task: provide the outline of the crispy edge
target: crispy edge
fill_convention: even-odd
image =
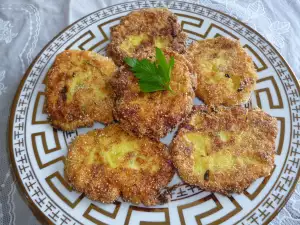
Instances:
[[[165,193],[160,193],[171,180],[174,175],[175,171],[170,159],[171,159],[167,146],[159,142],[146,138],[142,138],[151,146],[156,145],[157,149],[151,149],[155,151],[146,151],[147,155],[151,157],[151,154],[160,155],[160,157],[164,158],[164,162],[160,170],[154,174],[149,174],[145,170],[136,172],[132,170],[128,170],[120,168],[114,169],[114,173],[109,167],[99,165],[85,166],[80,167],[76,164],[72,164],[72,155],[74,158],[74,154],[83,154],[83,152],[79,152],[78,147],[81,143],[83,139],[88,142],[89,135],[95,132],[99,133],[104,132],[103,129],[91,131],[86,134],[80,136],[75,139],[70,146],[65,166],[65,178],[70,185],[77,191],[85,193],[88,198],[106,203],[113,203],[118,197],[122,197],[124,201],[128,201],[137,204],[141,203],[147,206],[166,203]],[[117,128],[116,133],[123,132],[119,125],[114,124],[109,126],[112,127]],[[86,158],[88,153],[81,156]],[[82,146],[86,146],[85,142],[83,141]],[[128,183],[132,182],[130,187],[128,187]],[[122,181],[127,184],[123,186]]]
[[[217,192],[229,196],[233,193],[240,193],[244,191],[253,181],[259,178],[250,173],[245,175],[242,180],[233,184],[226,185],[225,187],[221,187],[216,181],[214,184],[209,183],[205,183],[202,179],[199,180],[198,176],[193,174],[193,169],[192,164],[189,159],[192,154],[193,150],[184,145],[179,139],[184,135],[186,131],[191,131],[195,129],[190,123],[191,118],[197,113],[202,113],[206,114],[214,112],[218,112],[218,110],[229,110],[235,115],[239,115],[243,114],[248,113],[248,109],[242,107],[236,106],[230,108],[219,106],[211,106],[201,105],[199,106],[194,106],[192,112],[186,119],[179,127],[169,148],[171,153],[173,164],[177,170],[179,175],[183,180],[189,184],[198,186],[202,189],[213,192]],[[272,151],[266,152],[261,156],[263,158],[269,163],[270,167],[267,176],[269,175],[274,165],[275,149],[275,141],[277,134],[278,127],[277,126],[277,120],[266,113],[259,109],[253,109],[251,113],[260,114],[253,116],[253,123],[261,125],[264,129],[268,131],[273,140],[272,147]],[[263,115],[263,118],[260,116]]]
[[[187,38],[187,34],[183,32],[180,25],[177,21],[177,16],[170,11],[166,9],[141,9],[143,10],[134,11],[130,13],[126,16],[122,18],[120,24],[111,28],[111,41],[107,47],[107,55],[111,57],[116,64],[120,66],[123,64],[123,59],[129,55],[119,48],[120,44],[125,40],[127,35],[146,33],[151,33],[151,37],[158,36],[164,36],[171,39],[172,43],[169,47],[173,50],[179,53],[185,53],[186,48],[185,46],[185,42]],[[133,56],[134,57],[143,52],[148,48],[153,45],[153,41],[144,41],[136,50]],[[169,26],[164,26],[163,29],[157,29],[152,27],[157,23],[161,24],[161,21],[169,23]],[[154,22],[150,22],[149,20],[155,20]]]
[[[91,127],[94,122],[101,122],[105,124],[110,124],[113,120],[113,113],[105,113],[103,119],[97,121],[82,114],[80,109],[76,105],[72,105],[75,107],[73,111],[75,114],[67,112],[67,115],[63,112],[67,109],[64,101],[66,97],[66,89],[58,85],[65,78],[66,74],[62,78],[59,68],[60,64],[63,63],[69,59],[71,54],[80,55],[82,59],[86,58],[90,58],[94,65],[100,68],[104,68],[107,66],[114,66],[116,71],[116,67],[112,60],[108,58],[93,52],[88,51],[72,50],[66,50],[56,56],[56,58],[53,64],[49,70],[46,76],[46,88],[45,95],[46,97],[44,109],[48,115],[48,119],[54,128],[61,129],[67,131],[75,130],[77,128],[86,126]],[[108,109],[113,107],[113,96],[111,96],[111,100],[107,99],[107,104],[103,109],[107,112]],[[74,120],[70,120],[71,116],[76,118]],[[63,120],[68,120],[67,122],[63,122]],[[109,89],[110,87],[109,81],[108,85]]]
[[[167,113],[163,113],[163,109],[158,111],[159,116],[152,117],[148,120],[144,122],[146,118],[141,118],[138,114],[141,110],[138,106],[130,107],[126,103],[137,99],[141,96],[148,95],[152,95],[154,101],[157,94],[153,93],[144,93],[140,92],[137,80],[127,66],[120,67],[119,72],[116,74],[115,79],[112,79],[112,85],[114,90],[115,98],[114,117],[115,115],[116,120],[120,121],[122,128],[128,132],[138,136],[148,136],[157,140],[165,135],[173,129],[191,112],[193,104],[194,94],[194,89],[196,81],[196,77],[193,73],[193,69],[190,63],[186,60],[184,56],[170,50],[164,50],[165,54],[170,56],[174,56],[175,60],[179,60],[181,64],[189,75],[187,79],[190,79],[190,84],[186,88],[185,95],[190,96],[185,100],[190,102],[179,103],[177,113],[171,112]],[[164,90],[162,94],[168,94]],[[160,97],[158,101],[162,98]]]
[[[249,100],[252,90],[254,90],[256,85],[256,81],[258,78],[252,59],[239,43],[241,42],[225,37],[219,37],[215,38],[199,41],[194,42],[188,47],[186,55],[187,57],[193,65],[194,71],[197,75],[198,84],[195,92],[197,97],[203,100],[206,104],[211,105],[222,105],[229,106],[241,104],[246,102]],[[199,53],[201,54],[206,52],[208,48],[215,49],[215,48],[222,49],[236,49],[242,60],[233,60],[233,64],[230,67],[235,69],[235,74],[242,74],[242,80],[240,85],[241,91],[237,91],[236,95],[232,96],[226,96],[226,100],[218,91],[217,93],[214,86],[211,90],[209,85],[205,85],[205,77],[202,72],[196,64],[197,60],[196,59]],[[245,75],[249,73],[257,76],[251,77]],[[245,90],[247,92],[242,92]]]

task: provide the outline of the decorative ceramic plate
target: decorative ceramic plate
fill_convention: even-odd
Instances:
[[[171,184],[182,184],[172,191],[172,198],[170,203],[153,207],[145,207],[141,205],[134,205],[120,200],[113,204],[103,204],[90,200],[80,193],[73,191],[63,178],[64,161],[69,143],[77,135],[85,132],[96,127],[103,127],[100,123],[91,128],[79,129],[73,132],[64,132],[53,129],[47,120],[47,116],[43,109],[45,101],[45,75],[53,62],[56,55],[66,49],[75,49],[90,50],[105,54],[105,47],[109,42],[110,28],[119,23],[121,17],[136,9],[166,6],[164,2],[148,1],[138,1],[119,4],[97,11],[81,19],[68,27],[60,33],[44,48],[31,65],[23,78],[16,94],[11,112],[9,131],[9,139],[11,158],[19,184],[31,207],[37,216],[43,223],[68,224],[182,224],[190,225],[197,224],[266,224],[273,219],[287,201],[292,192],[298,180],[300,168],[300,102],[299,95],[300,89],[295,76],[287,64],[274,47],[259,34],[248,26],[233,18],[215,10],[191,3],[175,2],[168,5],[171,10],[176,13],[183,29],[189,35],[188,44],[195,40],[215,37],[220,35],[238,39],[253,59],[259,76],[256,89],[246,107],[258,106],[271,115],[277,118],[279,131],[276,141],[276,150],[275,167],[270,177],[258,179],[241,194],[235,194],[230,197],[208,192],[182,183],[178,176],[174,177]],[[173,134],[169,134],[162,142],[169,143]]]

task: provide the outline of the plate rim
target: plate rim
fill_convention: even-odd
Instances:
[[[21,91],[25,81],[26,81],[31,70],[39,58],[47,47],[54,41],[63,33],[78,22],[91,15],[98,11],[107,9],[114,6],[119,5],[123,3],[131,3],[138,2],[138,0],[134,1],[124,2],[121,3],[110,5],[106,7],[98,9],[80,18],[64,28],[53,37],[39,52],[34,59],[30,64],[19,83],[11,104],[8,118],[9,120],[7,132],[8,150],[9,152],[8,157],[11,164],[12,173],[14,181],[17,181],[17,189],[23,200],[33,213],[37,220],[43,224],[47,221],[47,224],[54,224],[35,204],[30,197],[24,186],[22,181],[18,172],[13,150],[13,143],[12,136],[15,112],[18,100],[20,96]],[[226,16],[244,26],[260,37],[262,39],[272,48],[279,57],[287,66],[287,68],[299,92],[300,92],[300,84],[291,66],[274,46],[271,42],[264,37],[257,31],[245,23],[219,10],[214,9],[200,4],[190,2],[178,1],[178,2],[190,4],[202,7],[216,12]],[[279,213],[285,205],[286,205],[292,194],[294,194],[296,186],[299,181],[300,177],[300,169],[296,175],[296,179],[298,182],[295,182],[290,189],[290,191],[274,213],[263,223],[268,225]],[[160,7],[144,7],[137,10],[147,8],[162,8]],[[137,11],[134,9],[130,11]],[[160,0],[156,1],[160,3]]]

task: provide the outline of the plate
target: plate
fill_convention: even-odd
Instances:
[[[23,78],[17,91],[12,107],[8,134],[11,158],[16,176],[20,187],[35,215],[44,223],[67,224],[182,224],[190,225],[197,224],[266,224],[272,220],[287,201],[297,183],[300,169],[300,106],[299,93],[300,89],[295,76],[283,58],[273,46],[254,30],[236,19],[215,10],[191,3],[179,2],[172,2],[167,6],[176,13],[184,31],[189,35],[188,44],[195,40],[223,36],[227,36],[235,39],[239,39],[242,45],[253,59],[259,76],[256,89],[252,94],[250,102],[245,107],[258,106],[271,115],[277,118],[279,131],[276,141],[276,150],[275,167],[269,177],[256,180],[250,187],[241,194],[233,194],[230,198],[219,194],[207,192],[195,187],[180,183],[178,176],[174,177],[171,184],[179,184],[177,188],[172,191],[172,198],[170,203],[153,207],[145,207],[141,205],[135,205],[119,200],[113,204],[103,204],[90,200],[80,193],[73,191],[63,178],[64,161],[67,151],[67,147],[74,137],[89,130],[104,126],[96,123],[93,128],[84,128],[71,132],[64,132],[53,129],[48,122],[44,109],[45,97],[45,75],[53,62],[56,55],[66,49],[74,49],[91,50],[104,54],[106,46],[109,42],[109,29],[119,23],[121,17],[136,9],[155,7],[165,7],[165,3],[160,1],[139,1],[137,2],[128,2],[101,9],[77,21],[58,34],[39,54],[29,68]],[[171,141],[172,133],[162,140],[165,144]]]

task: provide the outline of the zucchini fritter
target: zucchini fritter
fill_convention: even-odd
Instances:
[[[141,10],[132,12],[128,15],[122,18],[121,23],[111,29],[111,42],[108,46],[107,50],[107,54],[112,57],[116,64],[121,65],[125,57],[135,57],[139,52],[143,52],[145,47],[146,48],[150,46],[153,48],[155,47],[164,48],[168,47],[175,51],[182,53],[185,51],[185,46],[186,34],[182,32],[180,24],[177,22],[177,18],[173,13],[166,9],[143,9]]]
[[[120,121],[122,128],[128,132],[133,133],[138,136],[142,136],[144,135],[156,139],[158,139],[164,136],[189,114],[192,109],[194,94],[193,85],[195,82],[195,77],[191,73],[191,68],[188,61],[181,55],[175,52],[165,50],[164,52],[168,61],[170,56],[174,56],[175,62],[173,70],[172,68],[170,85],[173,91],[173,93],[169,91],[160,91],[149,93],[141,92],[139,87],[138,80],[130,70],[126,66],[121,67],[112,82],[116,98],[114,113],[115,118]],[[152,60],[155,60],[155,56],[151,54]]]
[[[225,108],[225,107],[208,108],[204,105],[193,108],[193,112],[187,120],[181,124],[177,134],[172,143],[171,148],[171,153],[174,165],[178,170],[179,174],[183,180],[192,185],[197,185],[201,188],[208,191],[216,191],[227,195],[233,192],[241,192],[251,184],[255,180],[260,177],[268,176],[272,170],[274,165],[275,147],[275,141],[277,134],[277,120],[259,109],[250,110],[240,107]]]
[[[238,41],[223,37],[218,37],[216,38],[195,42],[188,48],[187,53],[189,59],[193,65],[195,73],[197,74],[197,83],[196,96],[203,100],[207,105],[224,105],[229,106],[241,104],[246,102],[249,100],[251,92],[255,87],[257,76],[252,59],[251,58],[242,47]]]
[[[152,140],[148,138],[138,138],[128,134],[120,128],[119,124],[114,124],[102,129],[91,131],[86,134],[78,136],[70,146],[65,166],[65,176],[67,180],[77,191],[85,193],[90,199],[100,201],[104,203],[111,203],[121,196],[124,200],[132,202],[136,204],[153,205],[160,203],[160,190],[166,186],[174,175],[174,171],[167,148],[164,144]]]
[[[116,69],[116,67],[112,60],[93,52],[88,51],[68,50],[57,55],[54,63],[47,75],[46,88],[46,94],[47,100],[46,109],[50,118],[52,125],[63,130],[73,130],[79,127],[86,126],[92,126],[94,122],[101,122],[106,124],[113,121],[112,109],[113,105],[112,90],[109,81]]]

